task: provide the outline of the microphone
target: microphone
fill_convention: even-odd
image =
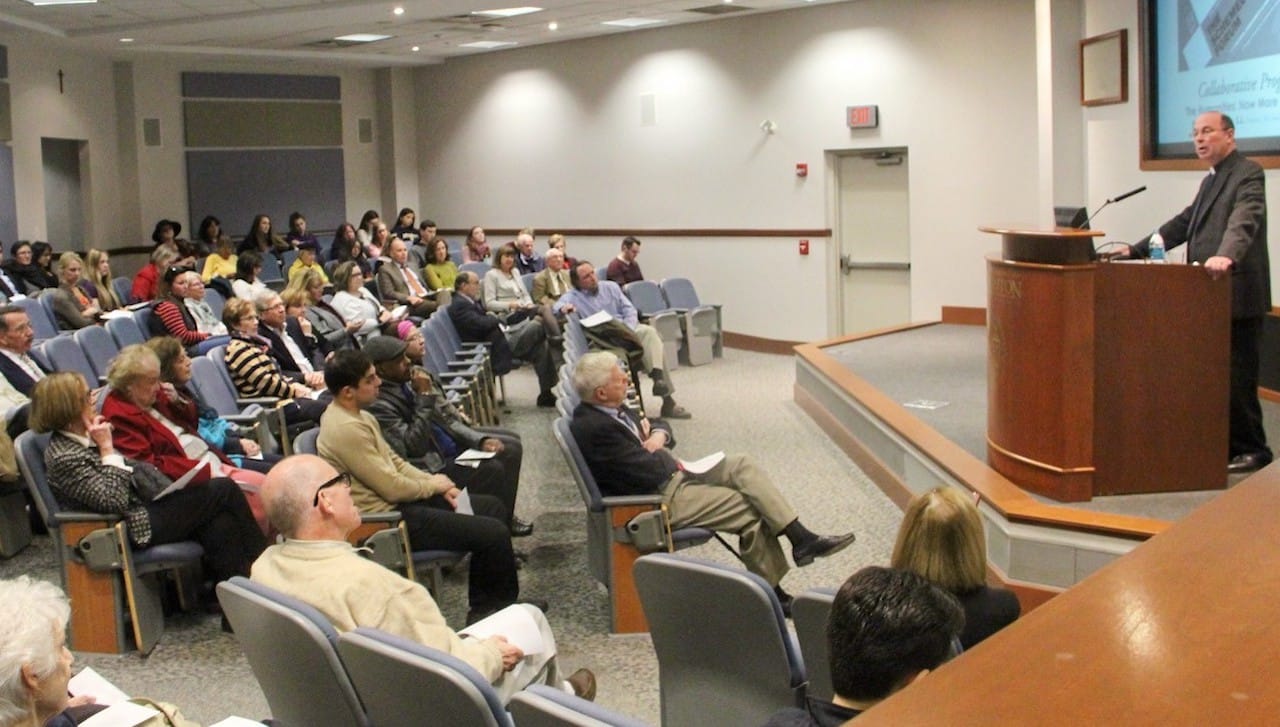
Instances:
[[[1115,197],[1105,200],[1104,204],[1099,207],[1086,221],[1084,228],[1087,229],[1092,219],[1110,204],[1124,200],[1148,189],[1145,185]]]

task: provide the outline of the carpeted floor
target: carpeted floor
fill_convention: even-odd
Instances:
[[[676,422],[682,458],[695,458],[718,450],[752,453],[775,478],[810,529],[827,534],[854,529],[859,541],[841,554],[788,574],[783,585],[794,594],[814,586],[836,586],[861,566],[887,563],[901,513],[792,401],[793,358],[728,350],[724,358],[704,367],[679,369],[673,373],[679,402],[694,413],[692,421]],[[657,665],[648,636],[609,636],[607,594],[587,573],[583,506],[550,430],[554,410],[534,408],[536,384],[532,371],[522,370],[508,375],[507,390],[512,411],[503,422],[523,434],[526,454],[518,513],[536,524],[536,534],[515,544],[531,556],[521,575],[522,594],[551,600],[549,618],[557,634],[562,663],[570,669],[585,666],[595,671],[599,682],[598,703],[651,724],[659,723]],[[76,654],[78,665],[90,665],[129,693],[177,703],[189,717],[207,725],[231,714],[254,718],[269,716],[267,705],[233,636],[220,633],[216,616],[182,615],[169,618],[164,637],[149,657]],[[57,582],[58,572],[50,539],[39,536],[33,546],[0,565],[0,578],[27,573]],[[456,573],[446,580],[440,603],[451,624],[460,625],[465,612],[465,573]],[[734,558],[713,542],[687,553],[732,565]]]

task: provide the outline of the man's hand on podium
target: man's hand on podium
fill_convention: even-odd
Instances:
[[[1204,266],[1212,278],[1216,280],[1225,274],[1229,274],[1235,262],[1229,257],[1219,255],[1211,257],[1205,261]]]

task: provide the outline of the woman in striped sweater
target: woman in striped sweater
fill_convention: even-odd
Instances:
[[[246,398],[267,397],[293,400],[284,404],[286,421],[291,424],[307,421],[318,422],[331,397],[327,392],[318,392],[297,381],[293,381],[284,375],[275,360],[269,353],[270,343],[258,334],[258,316],[255,306],[248,301],[236,298],[226,302],[223,312],[223,321],[231,332],[231,339],[225,354],[225,363],[239,395]]]
[[[169,288],[169,293],[155,304],[151,334],[156,335],[170,335],[179,339],[191,355],[201,355],[214,348],[228,343],[228,336],[201,331],[195,316],[185,302],[187,298],[193,295],[192,284],[198,285],[201,296],[203,292],[203,281],[191,268],[174,266],[165,271],[164,280]]]

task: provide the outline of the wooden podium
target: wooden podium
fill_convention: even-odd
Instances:
[[[1225,488],[1227,480],[1230,307],[1230,276],[1214,280],[1199,266],[1134,262],[1092,262],[1092,238],[1102,233],[1078,230],[1041,231],[983,227],[982,231],[1002,235],[1002,255],[988,257],[988,460],[993,468],[1027,490],[1062,501],[1088,501],[1092,496]]]

